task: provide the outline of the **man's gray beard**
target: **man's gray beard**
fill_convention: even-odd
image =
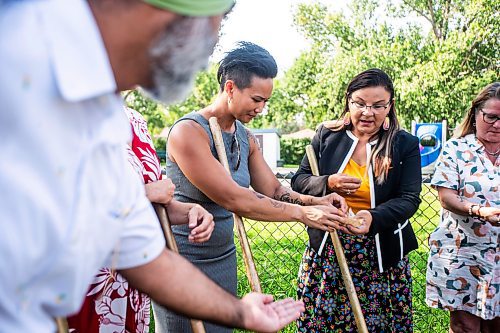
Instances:
[[[217,37],[214,34],[209,18],[183,18],[178,22],[173,23],[171,27],[159,41],[150,49],[150,53],[152,60],[152,67],[154,86],[153,88],[143,88],[147,95],[163,103],[168,104],[181,101],[187,97],[191,90],[197,73],[206,68],[209,58],[217,41]]]

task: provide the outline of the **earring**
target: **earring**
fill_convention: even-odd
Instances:
[[[348,111],[345,115],[343,119],[343,123],[345,127],[346,126],[350,125],[351,121],[350,116],[350,112]]]
[[[383,124],[383,129],[387,131],[389,129],[390,125],[390,119],[387,115],[386,117]]]

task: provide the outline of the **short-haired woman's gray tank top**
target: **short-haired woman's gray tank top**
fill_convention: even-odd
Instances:
[[[237,276],[236,253],[234,241],[232,213],[217,204],[210,199],[190,182],[176,164],[169,159],[167,150],[167,175],[176,186],[174,198],[179,201],[200,204],[214,216],[215,228],[209,240],[201,244],[194,244],[187,241],[190,229],[185,225],[179,225],[171,226],[181,254],[201,270],[220,286],[235,296],[237,289]],[[249,146],[247,131],[242,123],[235,121],[236,129],[235,133],[222,132],[224,143],[233,180],[243,187],[250,187],[250,176],[248,168]],[[185,318],[158,306],[155,302],[154,306],[156,333],[179,332],[191,332],[189,321]],[[206,131],[210,140],[210,148],[213,156],[218,160],[217,154],[208,122],[203,116],[196,112],[191,112],[177,121],[173,126],[182,121],[195,121]],[[207,333],[233,332],[229,329],[210,324],[204,322]],[[238,155],[240,153],[240,161],[239,166],[236,170]],[[218,175],[207,174],[206,177],[217,177]],[[168,283],[168,276],[165,276],[165,283]],[[201,160],[196,162],[201,164],[205,162]]]

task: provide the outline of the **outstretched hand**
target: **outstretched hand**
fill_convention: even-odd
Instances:
[[[360,210],[354,217],[359,219],[363,221],[362,222],[360,226],[355,226],[350,224],[346,226],[349,230],[348,234],[349,233],[355,235],[363,235],[368,233],[369,232],[372,221],[372,217],[371,213],[367,210]]]
[[[268,295],[257,293],[251,293],[244,296],[242,299],[245,309],[244,325],[246,329],[263,333],[270,332],[274,332],[278,331],[287,325],[299,318],[300,314],[305,310],[303,302],[294,300],[289,298],[274,302],[272,295]]]

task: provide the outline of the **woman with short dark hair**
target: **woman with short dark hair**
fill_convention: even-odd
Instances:
[[[339,224],[343,222],[343,212],[334,208],[333,203],[345,209],[345,202],[337,193],[320,198],[299,194],[281,185],[265,161],[256,139],[244,125],[262,112],[273,91],[273,79],[278,72],[274,58],[263,48],[252,43],[240,42],[236,48],[227,53],[220,62],[217,76],[220,88],[214,102],[199,111],[189,113],[176,122],[170,132],[167,145],[167,173],[176,186],[175,197],[179,201],[197,203],[203,206],[215,217],[215,229],[210,240],[201,245],[192,244],[187,241],[188,229],[181,226],[173,226],[180,253],[226,290],[233,294],[237,292],[236,248],[234,242],[232,213],[261,221],[300,221],[307,225],[326,230],[341,228]],[[155,305],[154,310],[158,332],[191,332],[187,319]],[[212,117],[216,117],[221,129],[231,174],[227,173],[219,161],[208,121]],[[215,333],[228,332],[233,330],[206,323],[206,331]]]

